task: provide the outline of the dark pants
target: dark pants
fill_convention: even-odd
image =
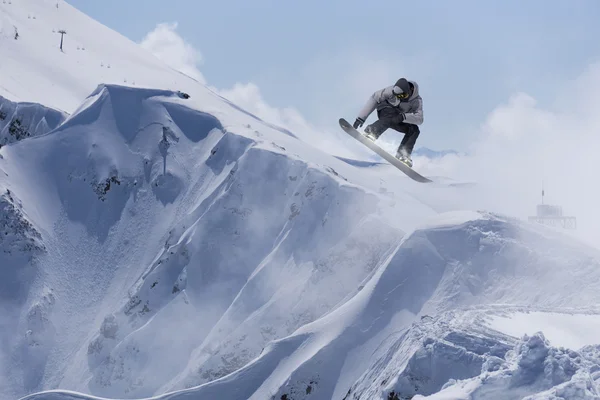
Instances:
[[[387,107],[382,109],[378,110],[378,120],[370,125],[373,133],[377,138],[389,128],[393,129],[405,135],[398,149],[404,148],[410,156],[412,152],[417,139],[420,133],[420,128],[416,125],[402,122],[399,120],[400,110],[392,107]]]

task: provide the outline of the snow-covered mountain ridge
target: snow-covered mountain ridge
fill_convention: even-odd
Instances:
[[[251,115],[194,80],[167,67],[129,41],[61,2],[25,0],[0,4],[0,57],[0,88],[7,121],[22,118],[30,134],[7,140],[0,150],[0,283],[0,397],[53,400],[102,398],[113,399],[298,399],[513,398],[550,398],[567,393],[572,398],[597,398],[598,359],[593,335],[558,329],[570,315],[586,327],[598,326],[598,252],[561,233],[489,212],[463,211],[473,208],[467,199],[478,187],[414,183],[389,165],[330,155],[319,149],[313,132],[290,132]],[[54,31],[65,25],[69,44],[61,54]],[[19,39],[12,38],[12,24],[19,24]],[[542,327],[548,342],[535,331]],[[350,138],[339,146],[356,145]]]
[[[590,398],[598,393],[594,372],[600,368],[596,347],[587,345],[578,351],[554,347],[539,333],[519,340],[498,330],[495,320],[531,310],[544,310],[537,304],[547,304],[549,322],[560,312],[576,311],[591,321],[598,319],[597,311],[588,307],[590,297],[598,296],[597,279],[588,274],[585,286],[571,276],[598,270],[598,255],[593,252],[583,256],[580,247],[573,242],[571,249],[557,246],[564,239],[508,220],[489,215],[450,213],[442,223],[427,224],[404,238],[402,242],[358,289],[353,297],[319,319],[302,327],[288,337],[273,341],[250,363],[229,375],[197,387],[157,397],[161,399],[208,399],[221,396],[228,399],[289,398],[297,399],[356,398],[418,398],[423,395],[433,398],[518,399],[538,393],[574,393],[570,398]],[[548,276],[559,277],[560,284],[577,285],[580,290],[562,299],[547,290],[549,283],[536,284],[542,268]],[[29,399],[88,398],[60,392],[40,394]],[[487,252],[500,252],[501,256],[486,270]],[[470,250],[457,250],[456,243],[463,243],[459,236],[469,236]],[[571,271],[562,271],[562,257],[573,259]],[[511,306],[505,299],[518,299],[518,304]],[[443,393],[454,393],[455,397],[441,397]],[[414,265],[421,265],[421,270],[415,271]],[[438,302],[440,296],[450,301]],[[524,251],[531,256],[521,258]],[[536,243],[526,247],[522,243]]]
[[[229,373],[252,359],[270,339],[284,336],[325,312],[350,293],[400,237],[402,232],[383,222],[374,208],[378,196],[347,182],[333,167],[317,168],[280,152],[298,140],[275,129],[280,145],[251,130],[254,139],[227,131],[214,116],[189,108],[175,92],[135,89],[102,85],[55,131],[3,147],[1,165],[9,190],[29,205],[49,254],[33,264],[43,275],[23,289],[30,294],[22,312],[29,315],[49,291],[53,298],[43,315],[44,324],[29,330],[20,316],[11,322],[38,337],[51,330],[54,334],[33,352],[23,339],[11,340],[7,352],[28,367],[7,372],[12,381],[35,386],[44,381],[81,388],[88,374],[93,392],[115,395],[156,390],[170,375],[164,373],[166,363],[172,362],[171,373],[187,374],[184,360],[197,347],[190,361],[203,366],[203,374],[185,379],[200,382]],[[172,324],[195,334],[174,346],[168,338]],[[80,349],[69,366],[47,369],[58,359],[72,353],[74,345]],[[163,379],[141,384],[140,378],[154,369],[163,371]],[[354,167],[335,159],[330,160],[339,171]],[[375,241],[359,251],[363,233]],[[346,262],[343,278],[334,273],[339,262]],[[145,352],[143,365],[136,365],[134,353]],[[158,343],[169,344],[168,353],[155,351]],[[86,335],[96,330],[96,335],[87,339]],[[299,303],[299,296],[311,299]],[[282,288],[279,280],[290,282]],[[40,362],[35,369],[31,359]]]

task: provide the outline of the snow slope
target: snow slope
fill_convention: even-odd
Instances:
[[[173,88],[183,81],[183,77],[177,81],[177,74],[135,44],[103,26],[62,1],[48,0],[20,0],[0,3],[0,52],[3,61],[0,66],[0,95],[14,101],[34,102],[70,113],[92,92],[99,83],[114,83],[161,88]],[[63,52],[60,51],[60,30],[65,30]],[[15,27],[19,34],[18,40],[14,40]]]
[[[203,366],[203,375],[191,378],[196,384],[231,372],[256,356],[267,341],[281,337],[322,315],[356,288],[403,233],[377,216],[377,196],[339,177],[353,167],[333,158],[330,168],[318,168],[280,152],[287,146],[302,151],[302,142],[278,131],[268,132],[280,142],[258,139],[226,131],[216,117],[187,107],[177,93],[101,85],[68,121],[50,133],[3,148],[1,168],[5,174],[7,187],[29,205],[49,254],[40,261],[44,272],[29,288],[30,309],[47,293],[55,293],[43,317],[52,323],[33,335],[44,336],[47,329],[56,332],[33,354],[21,338],[8,351],[25,370],[11,369],[12,380],[29,388],[44,385],[67,387],[112,396],[147,396],[187,367],[183,361],[191,352],[190,365]],[[430,214],[431,210],[416,203],[409,213]],[[174,325],[185,340],[173,343],[170,336]],[[32,370],[29,358],[42,359],[38,368]],[[345,263],[343,277],[335,273],[341,262]],[[162,375],[162,379],[144,380],[153,374]],[[27,330],[21,317],[21,331]]]
[[[549,393],[572,393],[571,400],[598,394],[595,371],[600,368],[596,344],[577,351],[552,346],[541,333],[521,338],[510,336],[496,330],[494,322],[500,315],[543,305],[555,309],[579,309],[588,307],[592,299],[598,296],[599,253],[592,249],[586,249],[575,243],[566,246],[563,238],[518,222],[488,214],[452,213],[426,224],[403,239],[401,243],[379,266],[356,294],[331,312],[297,330],[290,336],[271,342],[258,357],[236,372],[201,386],[159,397],[159,399],[207,399],[216,398],[239,399],[284,398],[302,399],[361,398],[385,399],[396,398],[429,398],[520,399],[537,393],[539,398],[552,398]],[[556,296],[555,289],[565,286],[579,288],[570,296]],[[63,399],[64,393],[44,393],[27,399]],[[572,260],[571,271],[565,271],[562,267],[563,257]],[[499,254],[490,264],[490,252]],[[548,282],[538,282],[543,275]]]
[[[526,311],[597,316],[588,306],[598,300],[598,253],[560,233],[485,212],[457,211],[472,206],[465,200],[476,188],[449,183],[417,184],[386,164],[330,155],[320,150],[314,132],[290,132],[248,113],[192,79],[169,68],[131,42],[65,4],[47,0],[1,2],[0,8],[0,69],[1,105],[11,120],[27,119],[31,134],[12,138],[0,150],[0,310],[0,397],[38,399],[126,398],[203,399],[303,399],[398,398],[478,392],[487,399],[493,391],[515,395],[571,391],[584,384],[590,393],[597,392],[594,373],[597,364],[593,339],[581,337],[570,343],[591,344],[573,355],[547,343],[533,331],[554,326],[548,318],[520,329],[514,315]],[[64,52],[59,52],[57,29],[67,29]],[[517,384],[506,384],[515,369],[528,378]],[[349,137],[340,146],[359,146]],[[486,389],[488,373],[495,375]],[[187,100],[178,90],[191,94]]]
[[[23,139],[29,137],[41,135],[47,133],[56,128],[67,118],[66,114],[43,106],[36,103],[16,103],[8,100],[0,96],[0,147]]]

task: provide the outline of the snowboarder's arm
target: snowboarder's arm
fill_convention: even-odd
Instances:
[[[364,106],[360,111],[357,118],[364,122],[368,117],[375,109],[376,107],[376,103],[373,97],[370,97],[367,102]]]
[[[371,95],[367,102],[358,114],[358,118],[365,122],[368,117],[376,108],[378,103],[387,99],[393,97],[392,87],[387,87],[389,88],[382,89],[375,92]]]
[[[423,116],[422,99],[418,97],[417,102],[417,107],[415,111],[411,113],[405,113],[404,123],[408,123],[418,125],[422,124],[424,119]]]

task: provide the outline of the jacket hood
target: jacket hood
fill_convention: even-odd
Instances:
[[[408,82],[413,85],[414,88],[413,93],[409,99],[407,100],[411,100],[419,96],[420,96],[418,84],[414,81],[409,80]]]

